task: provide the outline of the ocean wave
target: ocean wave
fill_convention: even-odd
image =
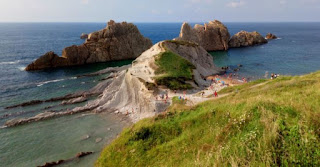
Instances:
[[[21,61],[19,60],[15,61],[3,62],[0,62],[0,65],[8,65],[17,64]]]
[[[53,83],[58,82],[65,80],[66,79],[56,79],[58,80],[53,80],[42,82],[40,82],[37,86],[39,87],[49,83]]]

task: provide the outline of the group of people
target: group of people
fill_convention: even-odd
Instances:
[[[166,104],[169,98],[168,93],[167,91],[165,94],[162,94],[159,96],[160,100],[163,100],[165,104]],[[156,100],[157,102],[158,100],[158,95],[155,96]]]

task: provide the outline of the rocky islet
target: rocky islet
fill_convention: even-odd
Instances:
[[[137,58],[140,54],[151,47],[152,43],[150,39],[143,37],[138,29],[134,24],[125,22],[117,23],[111,19],[108,23],[106,28],[96,32],[90,33],[87,38],[84,44],[78,46],[74,45],[66,48],[62,51],[62,55],[61,57],[51,51],[45,54],[30,64],[24,69],[27,71],[40,70],[50,68],[62,67],[79,65],[95,63],[112,61],[133,59]],[[84,34],[80,37],[84,38],[87,36]]]

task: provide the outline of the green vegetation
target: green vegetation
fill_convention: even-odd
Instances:
[[[305,76],[283,77],[273,80],[260,80],[236,87],[228,88],[220,92],[230,94],[222,98],[205,102],[195,107],[187,107],[176,98],[174,100],[174,105],[169,108],[167,112],[156,117],[143,120],[123,131],[121,135],[110,145],[106,147],[97,161],[95,166],[223,166],[320,166],[320,71]]]
[[[193,87],[188,83],[185,82],[193,79],[193,69],[195,69],[194,65],[187,60],[176,54],[170,51],[166,51],[156,56],[156,64],[158,68],[155,72],[158,76],[155,80],[158,85],[164,85],[173,90],[176,89],[190,89]]]

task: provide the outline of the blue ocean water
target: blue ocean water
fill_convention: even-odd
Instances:
[[[22,71],[25,66],[48,51],[53,51],[61,55],[62,49],[68,46],[81,44],[85,42],[79,38],[82,33],[89,33],[106,27],[106,23],[0,23],[0,126],[10,119],[35,115],[43,111],[46,105],[5,110],[6,106],[12,105],[36,99],[46,99],[88,89],[96,85],[101,77],[93,77],[76,79],[75,76],[82,74],[96,71],[111,66],[117,66],[132,63],[129,61],[112,62],[83,66],[31,72]],[[276,34],[280,39],[270,41],[268,44],[251,47],[234,49],[224,52],[212,52],[215,64],[220,67],[225,66],[235,67],[239,64],[243,65],[239,72],[240,77],[247,77],[251,79],[263,78],[266,72],[273,73],[279,73],[283,75],[300,75],[320,70],[320,23],[225,23],[232,35],[242,30],[251,31],[257,31],[264,35],[269,32]],[[0,161],[7,166],[25,166],[21,164],[39,165],[47,161],[53,161],[66,156],[64,151],[69,150],[67,157],[77,153],[72,151],[91,148],[98,150],[104,145],[95,145],[94,141],[79,142],[77,139],[88,133],[98,136],[104,134],[115,134],[121,132],[121,127],[117,127],[115,131],[111,133],[102,128],[99,132],[92,130],[92,126],[102,125],[107,126],[114,123],[112,119],[102,118],[98,116],[82,117],[80,122],[78,117],[64,118],[27,125],[11,129],[0,129]],[[153,43],[178,37],[182,23],[136,23],[142,34],[151,39]],[[58,149],[62,138],[66,138],[61,149],[48,152],[45,150],[53,148],[46,144],[55,143]],[[95,155],[88,162],[92,163],[97,155]],[[65,125],[62,134],[60,124]],[[30,151],[29,155],[23,154],[26,150]],[[25,143],[24,139],[28,139],[29,143]],[[36,160],[29,157],[38,157]],[[73,133],[76,128],[78,133]],[[68,125],[66,119],[70,119]],[[88,166],[88,163],[81,166]]]

